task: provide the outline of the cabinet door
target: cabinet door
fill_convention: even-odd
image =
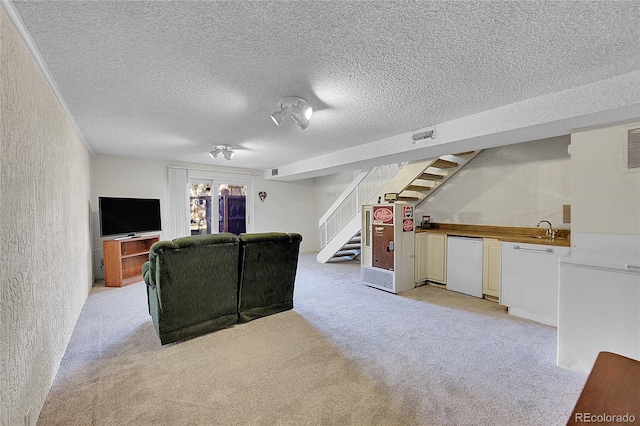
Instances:
[[[498,299],[500,290],[501,264],[501,244],[499,240],[485,238],[483,241],[483,293],[488,296]]]
[[[558,366],[579,370],[588,373],[591,369],[600,351],[609,351],[631,358],[640,359],[640,275],[580,267],[560,263],[559,271],[558,351]]]
[[[501,268],[502,274],[500,303],[509,307],[509,314],[529,319],[549,325],[557,326],[558,300],[558,281],[559,257],[569,252],[569,247],[564,247],[504,242],[501,248]]]
[[[446,284],[446,243],[447,239],[445,234],[431,233],[427,233],[427,279]]]
[[[427,280],[427,233],[419,233],[415,235],[415,282],[418,283]]]

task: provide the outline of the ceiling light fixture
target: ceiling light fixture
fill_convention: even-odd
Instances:
[[[226,160],[230,160],[234,156],[234,152],[230,146],[224,145],[217,145],[214,150],[210,151],[209,154],[213,160],[214,159],[218,156],[216,155],[222,154]]]
[[[293,96],[288,96],[280,99],[279,103],[280,107],[280,110],[273,113],[271,117],[274,122],[278,126],[283,123],[286,118],[290,116],[297,123],[300,128],[305,129],[308,127],[313,111],[305,99]]]

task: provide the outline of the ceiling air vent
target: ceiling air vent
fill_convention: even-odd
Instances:
[[[272,169],[271,172],[271,176],[278,176],[278,169],[276,168],[277,169]]]
[[[640,128],[636,128],[628,130],[627,138],[626,155],[626,165],[627,169],[640,169]]]
[[[421,140],[428,139],[433,139],[435,136],[435,129],[431,129],[426,131],[418,133],[412,135],[412,138],[414,142],[415,143]]]

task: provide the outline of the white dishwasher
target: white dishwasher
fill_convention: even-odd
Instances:
[[[479,238],[459,237],[449,236],[447,242],[447,280],[446,289],[481,298],[483,297],[482,276],[483,239]]]

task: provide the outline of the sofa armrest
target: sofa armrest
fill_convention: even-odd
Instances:
[[[154,287],[155,289],[155,283],[153,279],[152,275],[150,271],[150,263],[151,262],[147,261],[142,265],[142,272],[143,278],[147,286]]]
[[[158,254],[166,250],[170,250],[174,248],[173,243],[169,241],[158,241],[151,246],[149,253],[149,260],[143,264],[142,271],[144,280],[147,285],[155,288],[157,284],[156,279],[157,266],[158,258]]]
[[[301,242],[303,239],[301,234],[297,233],[289,233],[289,235],[291,239],[292,242]]]

